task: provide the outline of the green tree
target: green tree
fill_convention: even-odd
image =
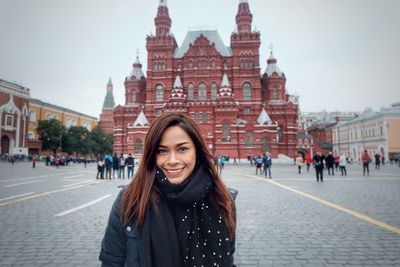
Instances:
[[[98,157],[99,156],[103,155],[108,152],[112,153],[113,149],[113,136],[108,134],[105,134],[101,128],[97,126],[91,131],[90,136],[88,142],[89,147],[88,149],[94,154]]]
[[[86,127],[78,126],[71,126],[67,131],[63,139],[63,151],[67,152],[69,154],[75,153],[77,157],[79,154],[84,155],[88,154],[90,152],[88,146],[89,132]]]
[[[66,128],[56,119],[48,119],[50,120],[46,120],[40,121],[36,130],[39,135],[39,140],[43,141],[42,142],[42,149],[47,150],[52,150],[55,155],[57,150],[61,151],[62,147],[62,139],[66,132]]]

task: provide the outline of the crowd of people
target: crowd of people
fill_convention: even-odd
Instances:
[[[135,165],[135,159],[130,152],[127,157],[121,153],[119,157],[115,152],[113,156],[108,152],[104,157],[100,157],[97,161],[97,172],[96,179],[109,179],[109,180],[117,178],[120,179],[125,179],[125,168],[127,176],[126,174],[127,179],[131,179],[133,177]]]

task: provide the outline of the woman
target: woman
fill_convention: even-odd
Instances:
[[[296,164],[296,165],[298,168],[298,174],[301,174],[301,169],[303,165],[304,161],[302,156],[300,153],[296,158],[295,160]]]
[[[347,176],[346,166],[347,162],[347,160],[344,154],[342,153],[340,156],[339,164],[341,172],[342,177],[343,175]]]
[[[197,126],[190,118],[182,114],[165,114],[156,120],[150,128],[145,140],[143,159],[133,180],[118,196],[113,206],[103,240],[99,259],[103,262],[102,266],[163,266],[167,267],[186,266],[234,266],[233,256],[235,239],[235,211],[234,200],[218,174],[213,163],[213,159],[204,142]]]

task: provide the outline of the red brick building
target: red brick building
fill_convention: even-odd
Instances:
[[[179,46],[170,31],[172,21],[169,15],[168,8],[165,0],[160,0],[155,22],[156,34],[148,36],[146,40],[147,58],[147,78],[143,73],[139,58],[133,65],[133,69],[125,81],[125,104],[114,107],[114,153],[132,153],[139,157],[143,150],[144,138],[151,123],[161,114],[167,112],[186,112],[198,122],[209,149],[216,155],[224,155],[242,159],[268,151],[276,158],[278,154],[293,155],[296,151],[296,146],[298,103],[286,93],[286,77],[277,64],[277,60],[271,53],[266,70],[261,74],[259,48],[261,43],[260,32],[252,30],[252,15],[247,1],[240,0],[236,17],[237,31],[232,33],[229,47],[225,46],[218,32],[214,30],[188,32],[182,44]]]
[[[29,123],[28,113],[29,107],[30,89],[17,84],[0,79],[0,139],[1,137],[0,155],[28,155],[28,150],[27,135]]]

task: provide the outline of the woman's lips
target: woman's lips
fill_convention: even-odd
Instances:
[[[166,169],[166,174],[167,178],[175,178],[179,177],[182,173],[184,168],[181,168],[177,169]]]

